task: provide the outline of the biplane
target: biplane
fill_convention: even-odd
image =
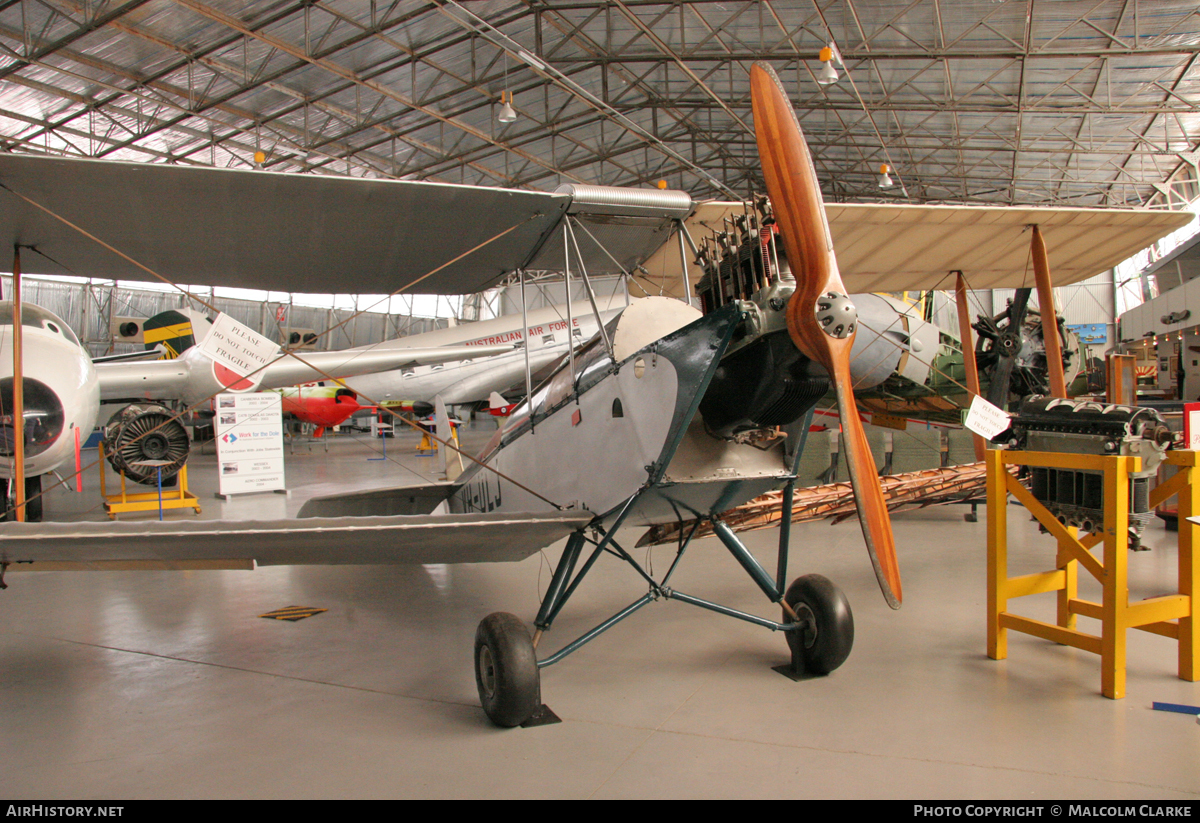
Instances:
[[[787,507],[809,409],[832,387],[840,409],[859,517],[872,564],[887,603],[898,608],[903,599],[897,549],[851,386],[851,352],[860,329],[852,292],[933,288],[954,268],[968,273],[974,288],[1022,285],[1030,224],[1054,247],[1058,282],[1074,282],[1103,270],[1183,223],[1181,215],[1127,211],[895,206],[825,206],[798,120],[770,66],[756,63],[751,75],[755,126],[772,220],[760,224],[765,252],[751,275],[711,290],[701,309],[662,296],[635,301],[559,364],[516,410],[467,470],[453,481],[311,499],[296,519],[283,521],[24,524],[0,525],[0,569],[130,566],[251,568],[256,564],[452,563],[518,560],[567,539],[530,633],[524,620],[502,611],[484,617],[475,636],[475,677],[483,709],[500,726],[546,721],[539,673],[657,599],[682,602],[785,633],[795,669],[828,674],[845,660],[853,644],[853,619],[847,599],[829,579],[809,574],[787,583],[790,541],[784,517],[775,572],[765,569],[721,520],[721,512],[780,486]],[[587,186],[549,194],[404,182],[94,162],[0,155],[0,225],[12,243],[36,248],[44,271],[63,266],[102,277],[144,277],[127,259],[181,282],[298,290],[392,293],[404,288],[451,293],[476,292],[515,272],[559,266],[580,277],[607,270],[655,272],[672,232],[731,206],[695,205],[683,192],[619,191]],[[773,619],[743,612],[671,587],[691,541],[685,534],[668,569],[657,577],[618,542],[623,527],[702,518],[779,613]],[[646,593],[551,655],[542,652],[543,637],[598,560],[608,553],[633,567]],[[129,257],[114,256],[90,237],[100,238]],[[910,356],[920,356],[910,340],[896,340]]]

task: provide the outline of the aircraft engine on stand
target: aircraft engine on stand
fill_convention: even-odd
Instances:
[[[157,483],[161,466],[161,476],[164,481],[174,477],[186,462],[189,451],[189,437],[183,425],[173,418],[173,412],[162,405],[151,403],[139,403],[126,406],[111,416],[106,428],[105,453],[113,468],[135,482],[152,485]],[[160,465],[146,465],[147,461]]]

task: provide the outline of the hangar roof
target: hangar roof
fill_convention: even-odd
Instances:
[[[786,81],[812,146],[827,200],[1176,208],[1196,196],[1200,117],[1200,18],[1194,0],[1117,0],[997,2],[990,0],[762,0],[480,0],[98,0],[8,0],[0,9],[0,147],[7,151],[250,168],[261,151],[265,169],[550,190],[564,182],[653,186],[659,179],[700,199],[735,199],[761,187],[752,131],[747,72],[752,60],[768,60]],[[840,52],[839,82],[819,86],[817,50],[832,42]],[[880,164],[888,164],[897,186],[882,191],[875,185]],[[509,124],[496,119],[506,92],[519,117]]]

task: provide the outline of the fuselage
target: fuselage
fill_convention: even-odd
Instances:
[[[717,506],[728,508],[780,484],[787,477],[780,447],[769,451],[709,436],[695,412],[740,319],[739,306],[729,306],[707,317],[677,300],[654,297],[638,300],[616,320],[606,324],[612,350],[598,337],[574,355],[574,364],[564,362],[520,405],[478,458],[495,471],[469,466],[448,504],[451,512],[539,512],[558,507],[591,511],[606,523],[617,516],[623,502],[641,494],[626,523],[644,525],[674,521],[683,512],[707,512]]]
[[[409,400],[432,401],[439,393],[448,404],[461,404],[486,400],[493,391],[501,391],[524,380],[527,345],[531,372],[543,368],[565,354],[570,341],[577,345],[593,336],[598,328],[595,315],[586,302],[571,305],[571,321],[568,325],[566,307],[558,306],[528,312],[525,325],[520,314],[460,325],[385,342],[373,348],[409,347],[517,345],[517,349],[503,354],[388,371],[346,379],[343,384],[364,399],[382,403]],[[600,313],[605,322],[618,313],[619,308]]]
[[[319,385],[307,385],[273,390],[282,397],[282,413],[291,414],[303,422],[312,424],[322,429],[328,427],[338,426],[356,412],[364,408],[358,402],[355,393],[340,385],[331,386]]]
[[[38,476],[54,470],[74,456],[76,428],[84,440],[92,433],[99,411],[99,382],[90,357],[65,322],[44,308],[25,303],[22,312],[22,357],[24,408],[25,477]],[[12,411],[14,374],[13,347],[14,343],[13,304],[4,300],[0,305],[0,454],[3,458],[0,476],[13,477],[14,432]]]

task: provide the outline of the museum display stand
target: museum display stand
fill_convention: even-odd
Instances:
[[[163,492],[160,474],[157,491],[128,493],[126,488],[127,480],[124,472],[120,472],[121,489],[118,494],[108,495],[106,491],[104,449],[102,441],[99,445],[99,455],[98,464],[100,476],[100,488],[105,510],[110,519],[116,519],[117,515],[123,513],[153,511],[158,510],[160,520],[165,509],[192,508],[199,515],[201,509],[197,496],[188,490],[187,465],[182,466],[179,471],[177,487]],[[137,465],[153,466],[154,461],[145,461]]]
[[[1164,462],[1177,467],[1179,472],[1151,492],[1149,503],[1151,510],[1167,499],[1178,495],[1178,592],[1130,603],[1127,582],[1130,473],[1140,470],[1140,457],[1109,456],[1002,450],[987,451],[988,516],[988,606],[987,655],[996,661],[1007,657],[1007,630],[1015,630],[1098,654],[1101,659],[1101,693],[1115,699],[1125,696],[1126,630],[1134,628],[1175,639],[1178,643],[1178,675],[1182,680],[1197,681],[1200,658],[1200,635],[1194,624],[1192,596],[1200,591],[1200,570],[1193,562],[1193,548],[1199,527],[1185,519],[1200,514],[1200,451],[1168,451]],[[1075,529],[1064,525],[1006,470],[1007,465],[1059,468],[1103,473],[1105,526],[1081,539]],[[1025,506],[1058,542],[1054,570],[1015,577],[1008,577],[1007,506],[1009,493]],[[1057,592],[1057,625],[1008,612],[1009,601],[1023,596]],[[1078,573],[1080,565],[1101,583],[1101,603],[1078,598]],[[1099,636],[1080,631],[1076,625],[1079,614],[1100,621]],[[1091,548],[1103,543],[1102,560],[1092,554]]]

